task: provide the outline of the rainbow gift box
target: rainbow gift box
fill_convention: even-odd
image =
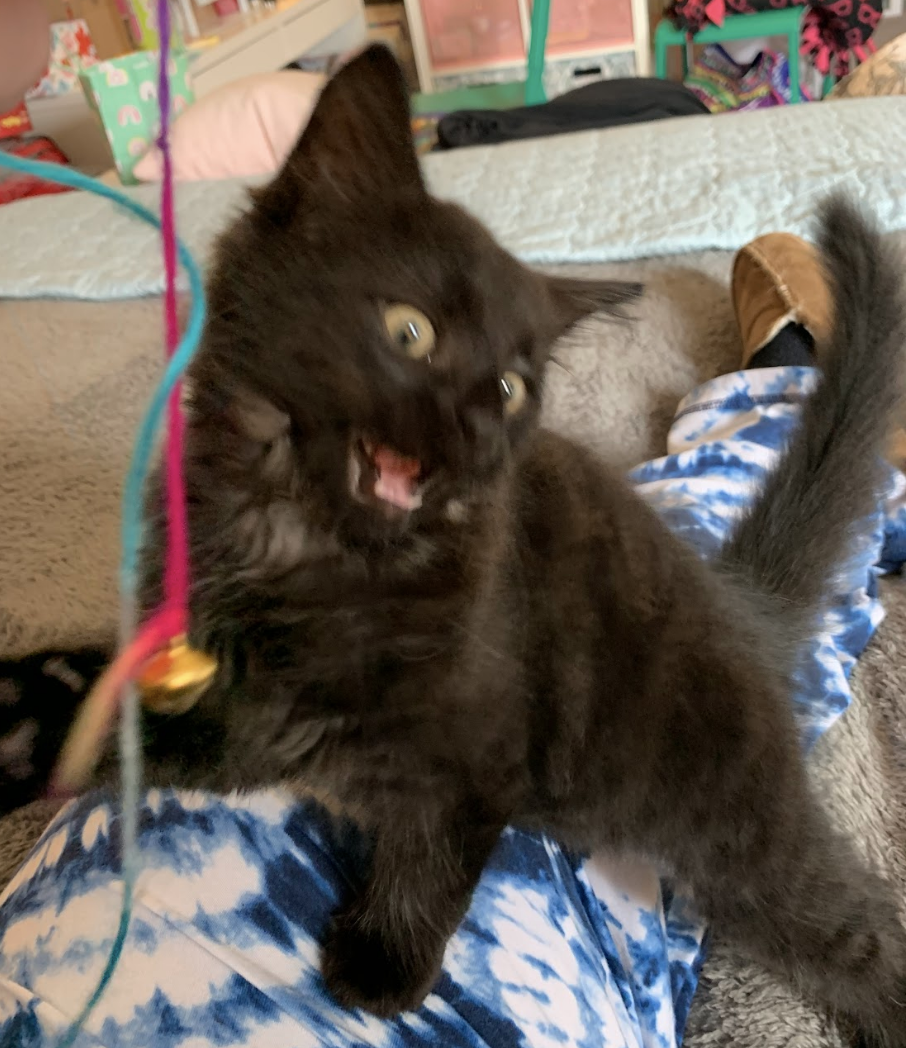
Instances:
[[[135,184],[133,169],[157,137],[159,130],[157,91],[159,58],[157,52],[138,52],[100,63],[82,72],[80,77],[86,96],[100,118],[110,145],[117,170],[124,184]],[[194,100],[188,73],[188,56],[184,53],[177,53],[170,56],[171,113],[175,118]]]

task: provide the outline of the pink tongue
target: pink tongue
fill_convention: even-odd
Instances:
[[[378,474],[374,489],[375,496],[393,505],[406,510],[416,510],[421,504],[421,495],[416,489],[416,481],[422,465],[418,459],[405,457],[385,446],[377,446],[372,453],[372,459]]]

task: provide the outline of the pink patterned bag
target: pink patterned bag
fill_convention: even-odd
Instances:
[[[677,25],[693,34],[709,23],[720,26],[727,15],[748,14],[794,6],[809,6],[803,25],[801,54],[811,57],[821,73],[844,74],[876,50],[871,38],[881,19],[883,0],[672,0],[666,15]]]

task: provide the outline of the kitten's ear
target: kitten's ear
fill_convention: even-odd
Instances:
[[[620,319],[631,319],[630,315],[624,308],[626,304],[638,298],[643,292],[643,284],[619,281],[602,281],[557,277],[550,277],[548,283],[555,316],[555,324],[559,334],[564,333],[581,320],[595,313],[601,312]]]
[[[309,203],[316,208],[330,201],[352,204],[387,199],[406,191],[425,191],[412,135],[408,94],[402,71],[389,50],[379,44],[366,49],[346,65],[326,84],[306,127],[273,183],[255,194],[259,207],[275,219],[288,220],[301,203]]]

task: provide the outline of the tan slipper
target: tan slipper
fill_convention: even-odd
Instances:
[[[889,437],[886,454],[888,462],[901,471],[906,472],[906,430],[899,428]]]
[[[743,343],[742,367],[789,323],[798,323],[807,329],[817,344],[822,344],[829,336],[832,313],[832,303],[820,257],[812,246],[797,236],[785,233],[770,233],[753,240],[739,251],[734,261],[731,290],[737,320]]]
[[[771,233],[755,239],[740,250],[734,261],[731,290],[737,320],[743,343],[742,367],[789,323],[798,323],[807,329],[819,347],[829,338],[833,308],[830,293],[819,255],[811,245],[797,236],[785,233]],[[906,430],[898,428],[890,435],[886,450],[888,462],[906,472]]]

